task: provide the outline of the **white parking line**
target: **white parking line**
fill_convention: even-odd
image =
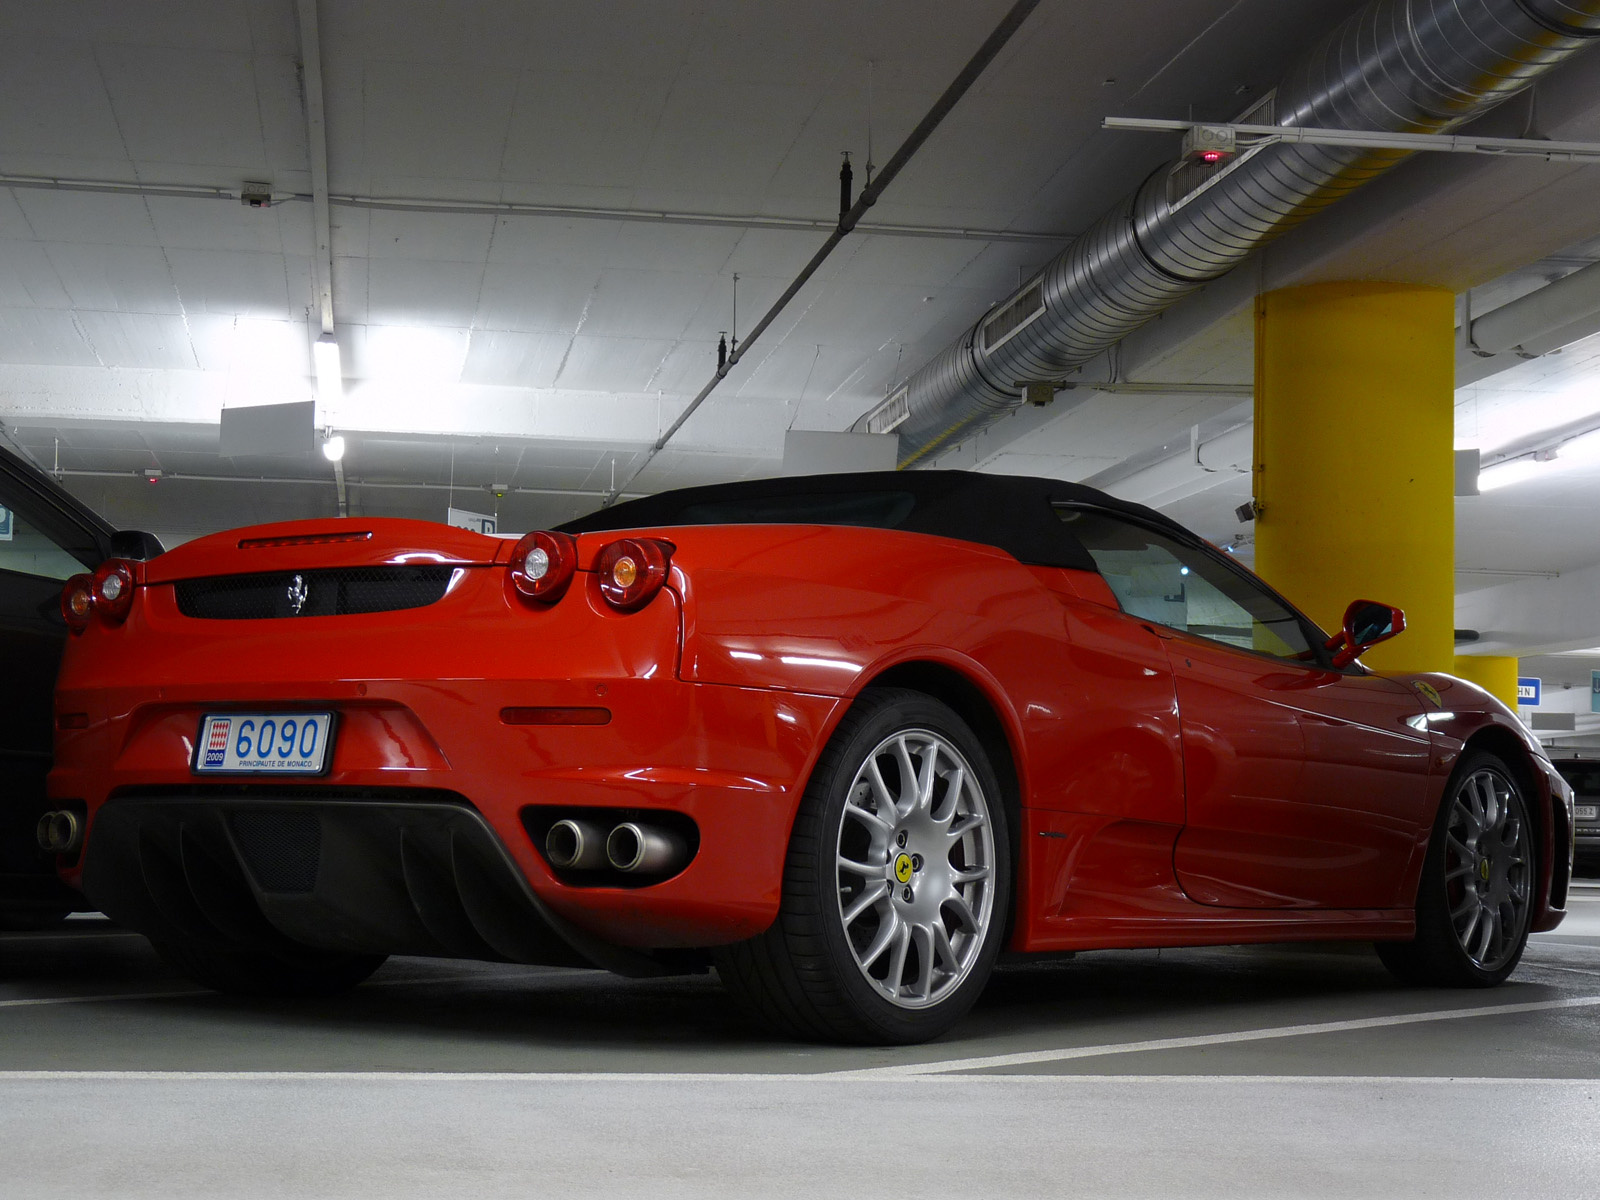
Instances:
[[[132,1001],[186,997],[218,994],[209,989],[197,988],[188,990],[138,993],[118,993],[57,997],[36,997],[0,1000],[0,1008],[25,1007],[123,1000]],[[360,985],[362,989],[386,987],[423,986],[427,985],[501,981],[528,977],[528,972],[536,968],[525,968],[514,972],[482,973],[434,977],[370,980]],[[593,971],[576,968],[544,968],[539,970],[541,975],[548,973],[594,974]]]
[[[114,1001],[136,1001],[185,997],[206,994],[206,989],[189,989],[191,990],[136,993],[95,994],[61,997],[35,997],[0,1000],[0,1008],[11,1008]]]
[[[1023,1085],[1104,1084],[1153,1085],[1191,1082],[1257,1084],[1427,1085],[1504,1085],[1508,1080],[1593,1090],[1600,1086],[1600,1079],[1581,1077],[1509,1076],[1480,1077],[1405,1075],[1062,1074],[1004,1075],[936,1074],[893,1076],[871,1072],[606,1072],[536,1071],[464,1072],[460,1071],[76,1070],[0,1070],[0,1087],[14,1083],[62,1082],[203,1083],[499,1083],[529,1085],[582,1083],[668,1084],[679,1083],[710,1084],[774,1082],[788,1084],[878,1084],[987,1087]]]
[[[1030,1065],[1112,1055],[1219,1045],[1480,1017],[1586,1007],[1600,1007],[1600,995],[1555,1000],[1496,1005],[1276,1027],[1204,1035],[1016,1053],[861,1069],[837,1074],[868,1078],[893,1078]]]

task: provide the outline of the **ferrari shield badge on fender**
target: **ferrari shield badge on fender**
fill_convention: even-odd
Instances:
[[[1414,685],[1416,689],[1422,696],[1436,707],[1442,708],[1442,701],[1439,693],[1432,685],[1424,681],[1416,681]]]

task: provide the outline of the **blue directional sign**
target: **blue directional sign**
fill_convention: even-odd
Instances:
[[[1519,677],[1517,682],[1518,702],[1519,706],[1536,706],[1540,704],[1541,698],[1541,679],[1537,677]]]

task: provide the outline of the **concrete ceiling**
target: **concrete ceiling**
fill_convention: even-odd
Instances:
[[[1006,0],[787,0],[607,0],[561,5],[520,0],[319,0],[331,209],[333,311],[346,377],[344,398],[317,418],[346,435],[354,511],[442,516],[445,504],[501,512],[504,528],[552,524],[595,506],[714,373],[718,333],[747,330],[821,243],[837,213],[840,151],[851,150],[859,190],[868,158],[882,164],[1007,9]],[[332,469],[320,459],[226,459],[217,450],[222,408],[310,397],[314,232],[296,0],[0,0],[0,431],[119,522],[182,538],[220,525],[333,511]],[[1351,9],[1347,0],[1045,1],[869,215],[634,486],[640,491],[776,471],[786,429],[844,429],[1173,152],[1172,139],[1101,131],[1104,115],[1228,117],[1276,82],[1286,63]],[[1500,304],[1600,256],[1595,167],[1437,154],[1416,157],[1125,341],[1119,378],[1174,384],[1165,394],[1072,391],[947,453],[944,464],[1110,481],[1200,429],[1223,429],[1248,415],[1251,301],[1258,289],[1322,278],[1398,278],[1472,292],[1475,312]],[[1458,557],[1463,591],[1600,561],[1599,472],[1575,470],[1459,503]],[[1457,445],[1484,449],[1600,410],[1600,338],[1461,389]],[[1600,141],[1600,51],[1578,59],[1482,123],[1487,132]],[[1246,490],[1239,479],[1174,502],[1169,510],[1216,540],[1249,540],[1230,515]],[[238,202],[243,183],[264,182],[277,199],[264,209]]]

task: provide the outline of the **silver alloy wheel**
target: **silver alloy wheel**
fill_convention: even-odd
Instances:
[[[863,976],[882,996],[903,1009],[927,1008],[949,996],[969,975],[990,932],[995,912],[995,845],[989,803],[976,774],[952,741],[930,729],[914,728],[893,733],[866,757],[849,787],[839,828],[836,859],[838,910],[847,943]]]
[[[1475,967],[1490,973],[1501,968],[1518,952],[1530,912],[1533,855],[1526,809],[1512,782],[1500,771],[1485,767],[1469,776],[1455,794],[1446,831],[1444,874],[1447,906],[1458,943]]]

